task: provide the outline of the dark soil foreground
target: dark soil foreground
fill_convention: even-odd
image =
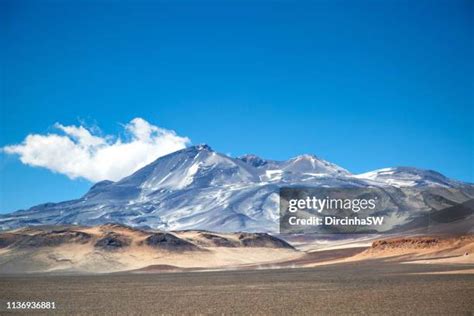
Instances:
[[[6,313],[6,301],[55,301],[56,310],[42,313],[57,314],[86,314],[90,315],[119,314],[164,314],[169,315],[206,314],[301,315],[375,314],[394,315],[474,315],[474,274],[463,273],[451,274],[423,274],[429,272],[468,269],[474,269],[472,265],[441,266],[388,263],[373,261],[326,266],[304,269],[288,269],[146,274],[120,274],[85,276],[54,276],[50,275],[22,276],[0,276],[0,314]],[[34,311],[23,311],[30,314]]]

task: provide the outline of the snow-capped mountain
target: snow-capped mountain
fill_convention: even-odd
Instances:
[[[399,225],[410,221],[414,215],[451,206],[472,199],[474,195],[474,185],[449,179],[437,172],[412,168],[389,168],[356,175],[336,165],[312,155],[303,155],[284,161],[266,160],[254,155],[233,158],[216,152],[206,145],[198,145],[181,150],[160,158],[129,176],[117,182],[103,181],[96,184],[81,198],[67,202],[42,204],[31,208],[0,216],[0,228],[7,229],[31,225],[60,225],[65,224],[96,225],[113,222],[138,227],[168,230],[199,229],[223,231],[277,232],[279,215],[279,188],[291,186],[322,187],[345,187],[380,188],[387,198],[387,209],[392,211],[392,225]]]
[[[373,171],[357,175],[356,177],[363,179],[369,179],[378,182],[386,183],[386,184],[400,187],[419,186],[435,186],[456,187],[464,185],[461,182],[450,179],[435,171],[418,169],[409,167],[400,167],[396,168],[386,168]]]

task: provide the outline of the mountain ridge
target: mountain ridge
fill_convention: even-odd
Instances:
[[[313,155],[300,155],[284,161],[268,160],[251,154],[235,158],[216,152],[208,145],[203,144],[183,149],[159,158],[128,176],[116,182],[105,180],[94,184],[88,192],[78,199],[64,202],[42,204],[0,216],[0,229],[6,229],[34,225],[55,225],[62,224],[85,225],[98,225],[111,222],[137,227],[168,230],[185,229],[202,229],[218,231],[278,232],[278,189],[286,186],[383,188],[393,195],[394,202],[386,207],[397,211],[397,219],[401,222],[408,220],[414,213],[437,209],[461,203],[474,197],[474,185],[450,179],[435,171],[406,167],[384,168],[361,174],[353,174],[339,166]]]

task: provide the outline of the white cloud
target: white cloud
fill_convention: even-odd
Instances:
[[[63,134],[56,133],[44,135],[32,134],[28,135],[22,143],[4,147],[3,151],[9,154],[15,154],[19,155],[21,162],[31,166],[43,167],[55,172],[64,174],[73,179],[81,177],[94,182],[102,180],[118,180],[130,174],[155,160],[159,157],[184,148],[191,141],[186,137],[177,136],[174,131],[161,128],[153,125],[141,118],[135,118],[124,126],[128,140],[124,140],[119,137],[93,135],[92,131],[82,126],[66,126],[56,123],[54,127],[63,132]]]

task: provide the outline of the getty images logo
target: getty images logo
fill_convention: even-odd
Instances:
[[[306,233],[379,233],[385,230],[385,217],[387,214],[387,201],[383,199],[383,194],[376,188],[359,187],[343,188],[319,188],[315,187],[307,188],[289,187],[280,189],[280,233],[293,233],[297,234]]]
[[[307,196],[306,198],[298,199],[290,199],[288,202],[288,211],[292,213],[296,212],[299,210],[312,210],[316,211],[320,213],[324,210],[330,211],[341,210],[350,210],[356,213],[362,210],[374,210],[376,207],[377,196],[371,199],[350,199],[334,198],[326,197],[322,199],[318,198],[314,196]]]

